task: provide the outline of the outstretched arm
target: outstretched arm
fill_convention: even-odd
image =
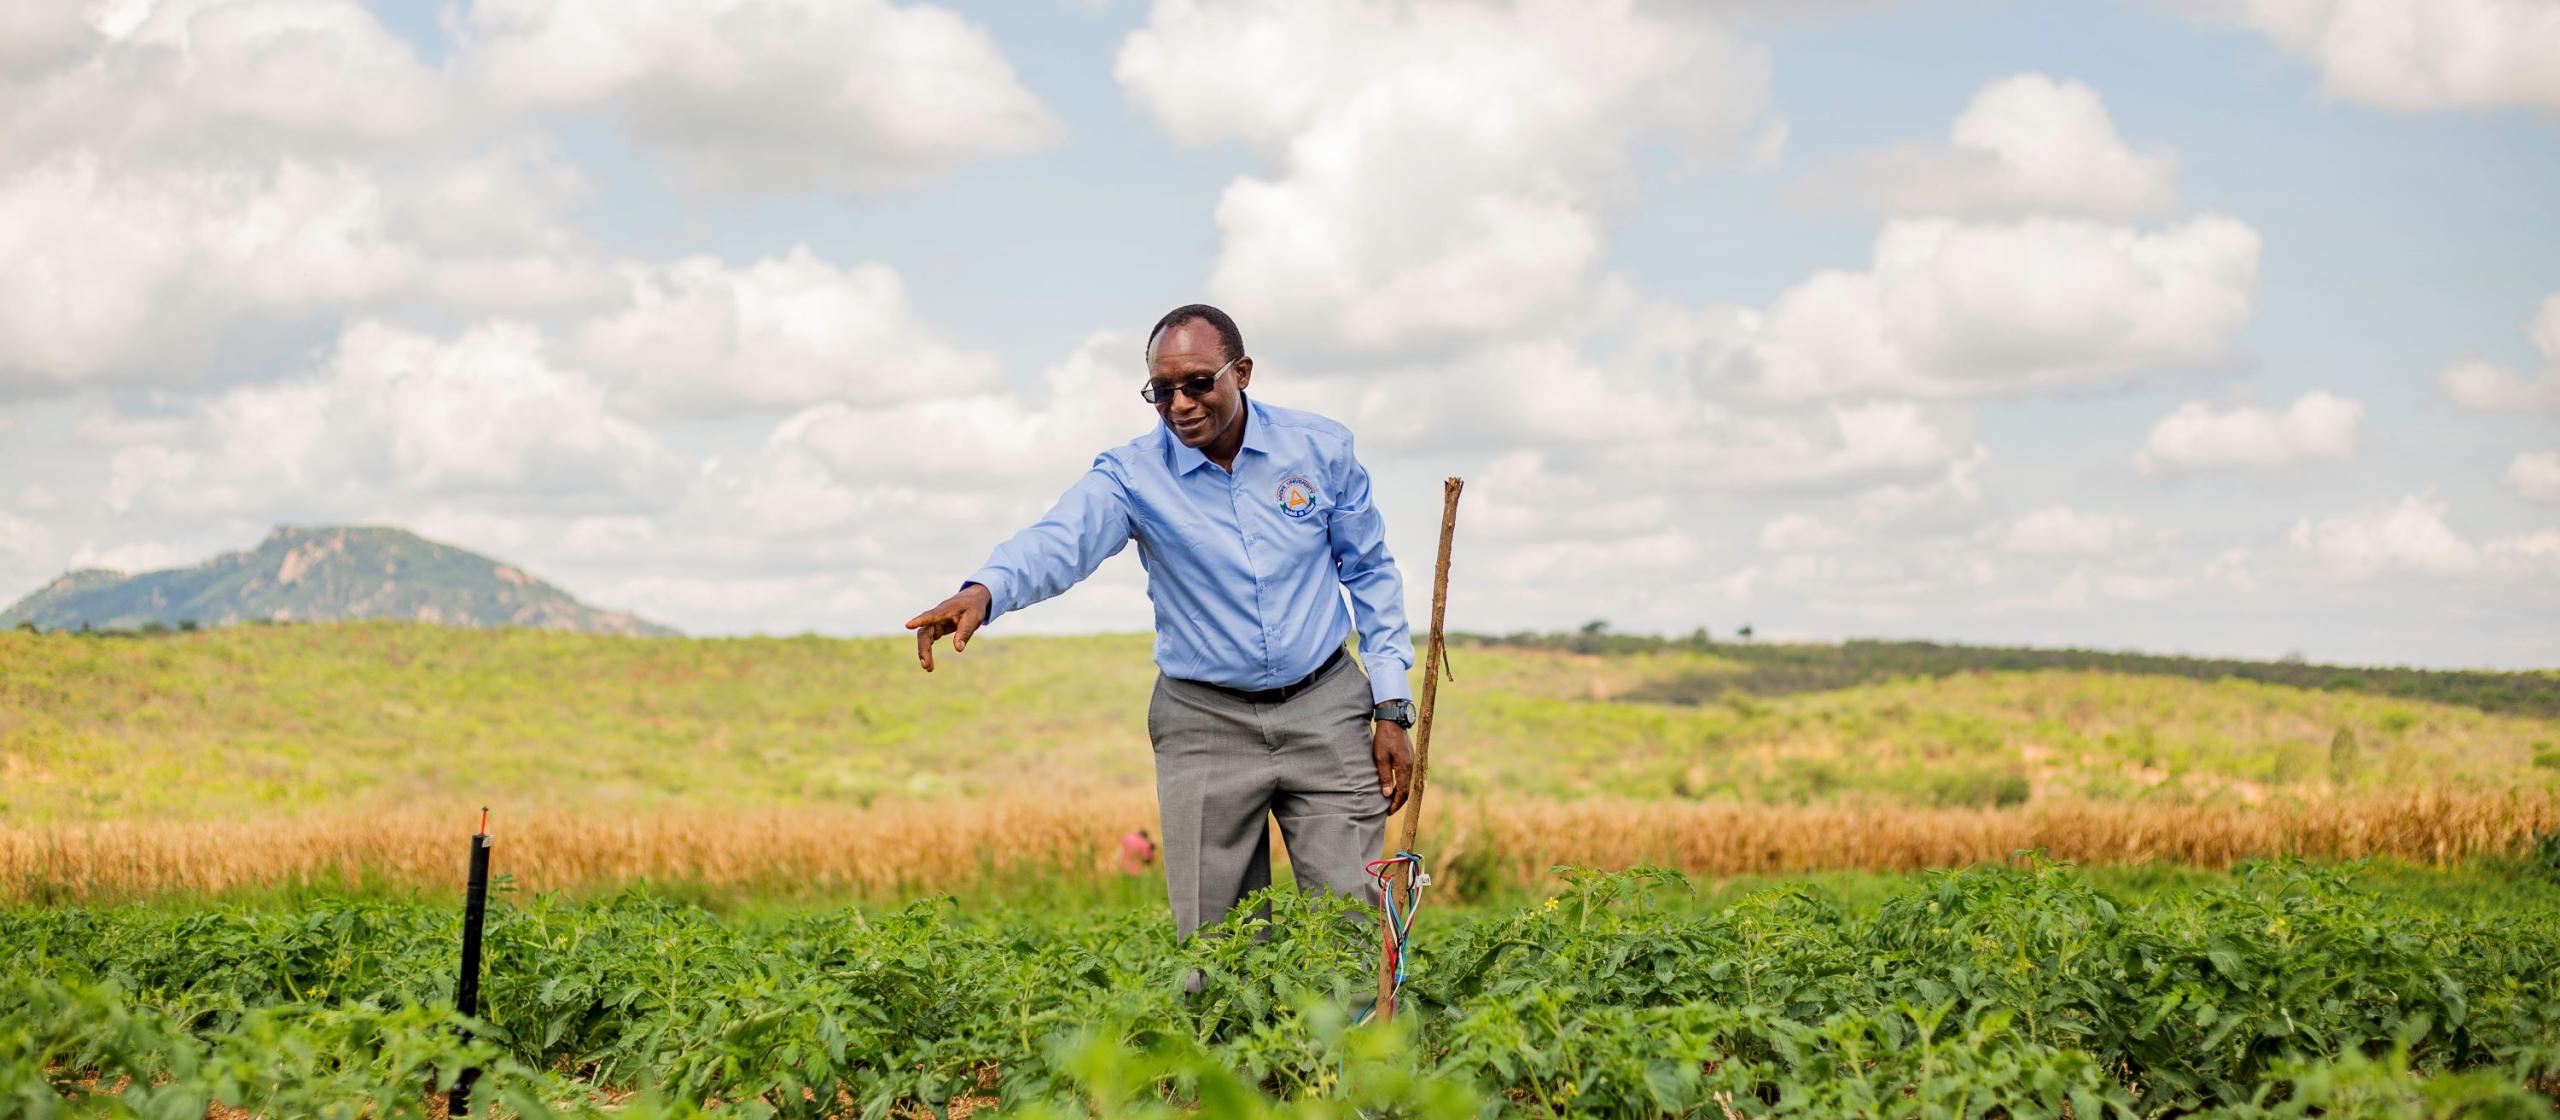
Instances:
[[[1100,460],[1068,490],[1044,517],[996,547],[986,564],[970,576],[958,592],[904,624],[916,633],[919,663],[926,672],[934,670],[933,644],[946,634],[953,637],[954,652],[962,652],[977,629],[1001,614],[1053,597],[1091,574],[1103,561],[1126,546],[1132,535],[1132,521],[1125,487],[1106,461]]]

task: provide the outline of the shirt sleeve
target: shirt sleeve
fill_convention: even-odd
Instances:
[[[1332,478],[1334,501],[1328,526],[1334,563],[1341,581],[1349,592],[1362,660],[1367,670],[1374,702],[1411,698],[1407,674],[1414,662],[1400,572],[1386,545],[1383,519],[1372,504],[1369,474],[1356,458],[1347,437]]]
[[[986,622],[990,623],[1005,613],[1052,598],[1090,575],[1105,560],[1122,550],[1132,538],[1133,524],[1126,487],[1105,459],[1099,459],[1040,520],[995,547],[986,563],[963,582],[987,586],[992,604]]]

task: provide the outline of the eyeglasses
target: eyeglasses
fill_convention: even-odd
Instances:
[[[1173,393],[1177,390],[1196,401],[1202,399],[1214,390],[1217,381],[1245,356],[1240,355],[1210,375],[1197,375],[1178,382],[1164,383],[1150,383],[1139,390],[1140,399],[1150,404],[1160,405],[1173,401]]]

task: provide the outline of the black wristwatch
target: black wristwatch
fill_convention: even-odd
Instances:
[[[1373,719],[1383,722],[1394,722],[1409,731],[1415,723],[1412,701],[1403,699],[1399,699],[1377,703]]]

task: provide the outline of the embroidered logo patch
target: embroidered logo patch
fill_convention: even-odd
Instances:
[[[1304,476],[1292,475],[1281,481],[1276,492],[1279,509],[1292,518],[1304,518],[1313,512],[1317,506],[1318,492],[1313,482]]]

